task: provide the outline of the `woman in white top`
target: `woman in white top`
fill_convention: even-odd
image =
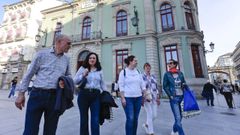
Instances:
[[[150,72],[151,70],[151,65],[149,63],[145,63],[143,68],[144,68],[143,80],[145,81],[147,90],[145,91],[149,91],[149,92],[151,99],[145,99],[144,103],[144,107],[147,115],[147,118],[146,123],[143,124],[143,127],[148,135],[152,135],[154,134],[153,125],[153,121],[157,116],[157,106],[160,105],[160,97],[159,92],[157,86],[157,81],[155,76]]]
[[[142,98],[142,93],[146,88],[145,89],[145,84],[143,80],[142,76],[136,68],[137,64],[137,60],[135,56],[131,55],[132,56],[128,56],[125,60],[127,67],[120,72],[119,77],[119,81],[118,81],[121,97],[122,106],[123,106],[125,113],[126,117],[126,121],[125,126],[126,135],[137,135],[137,130],[139,113],[141,108]]]

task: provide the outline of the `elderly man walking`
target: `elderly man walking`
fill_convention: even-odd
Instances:
[[[44,128],[43,135],[55,135],[59,118],[60,115],[54,110],[54,108],[56,101],[56,88],[59,87],[64,88],[64,81],[58,81],[59,77],[64,76],[71,76],[69,64],[69,58],[63,53],[67,53],[71,46],[71,42],[69,37],[65,35],[59,35],[55,40],[55,45],[51,49],[47,49],[39,51],[34,58],[31,63],[30,67],[25,75],[22,80],[22,82],[17,89],[19,91],[18,96],[15,102],[15,106],[21,110],[24,106],[25,102],[25,93],[32,78],[35,74],[35,81],[34,79],[32,90],[27,104],[25,120],[25,126],[23,135],[37,135],[39,131],[39,124],[41,120],[42,115],[44,112]]]

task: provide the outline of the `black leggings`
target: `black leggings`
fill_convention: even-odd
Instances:
[[[233,108],[233,97],[231,92],[224,92],[223,94],[226,100],[227,104],[229,108]]]

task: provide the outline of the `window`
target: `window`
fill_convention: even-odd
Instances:
[[[90,17],[86,17],[83,21],[82,30],[82,39],[85,40],[90,39],[91,29],[91,18]]]
[[[16,19],[16,14],[13,14],[11,17],[11,21],[15,21]]]
[[[167,62],[171,59],[173,59],[179,62],[178,58],[177,45],[169,45],[164,47],[165,57],[166,70],[168,70],[167,67]],[[178,67],[179,69],[179,66]]]
[[[204,77],[203,74],[202,70],[200,57],[199,52],[198,45],[191,45],[192,54],[193,62],[194,69],[195,73],[195,77],[200,78]]]
[[[167,31],[174,30],[174,25],[173,16],[172,9],[171,5],[170,5],[166,3],[164,4],[160,7],[161,22],[162,24],[162,31]]]
[[[189,2],[185,2],[184,4],[185,12],[186,20],[188,29],[196,30],[195,29],[194,20],[193,19],[192,10]]]
[[[116,26],[117,24],[116,29],[116,35],[119,36],[126,36],[128,31],[127,30],[127,26],[128,28],[127,23],[127,13],[124,11],[122,10],[117,13],[116,22]]]
[[[22,28],[20,27],[16,29],[16,38],[20,38],[22,34]]]
[[[57,22],[56,27],[54,32],[53,45],[55,45],[55,38],[61,34],[62,24],[61,22]]]
[[[7,38],[5,39],[9,40],[13,40],[12,39],[13,30],[9,30],[7,33]]]
[[[86,57],[90,52],[86,50],[84,51],[83,51],[79,54],[77,64],[77,70],[76,71],[78,71],[78,69],[82,66],[84,61],[86,58]]]
[[[122,49],[124,50],[116,50],[116,80],[118,80],[119,75],[120,71],[124,68],[124,59],[128,57],[128,50],[126,49]]]

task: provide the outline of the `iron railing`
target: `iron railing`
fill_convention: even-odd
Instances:
[[[102,39],[102,32],[100,31],[95,31],[97,32],[92,32],[88,34],[81,34],[71,35],[72,41],[73,43],[76,42],[88,41],[93,40]]]

